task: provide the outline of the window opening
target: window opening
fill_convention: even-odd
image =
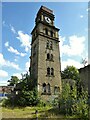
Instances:
[[[47,92],[50,93],[50,84],[48,82],[47,87]]]
[[[50,75],[50,68],[48,66],[47,71],[47,75]]]
[[[53,37],[53,31],[50,31],[50,36]]]
[[[52,41],[50,41],[50,49],[54,48],[52,46]]]
[[[47,57],[47,59],[50,59],[50,54],[48,52]]]
[[[51,68],[51,75],[54,75],[54,70],[55,69]]]
[[[46,92],[46,85],[47,84],[43,83],[43,92]]]

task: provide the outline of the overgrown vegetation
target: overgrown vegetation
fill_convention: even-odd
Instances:
[[[10,82],[9,80],[10,84],[9,85],[13,84],[11,85],[15,86],[13,90],[9,96],[8,95],[8,99],[4,100],[3,105],[4,106],[9,106],[13,107],[18,106],[22,107],[29,106],[34,106],[38,104],[39,102],[38,93],[37,92],[37,88],[33,85],[36,85],[32,83],[34,82],[31,80],[29,75],[27,74],[23,75],[25,76],[22,80],[18,80],[15,76],[12,76]],[[16,81],[19,81],[19,83],[16,83]]]
[[[61,72],[61,75],[62,79],[68,79],[77,80],[75,81],[79,80],[79,71],[73,66],[68,66],[64,69],[65,70]]]
[[[65,79],[70,79],[75,81],[73,85],[70,85],[68,82],[62,81],[62,93],[60,93],[59,99],[55,99],[54,101],[50,101],[49,104],[48,104],[44,101],[39,98],[38,95],[37,90],[34,83],[34,82],[36,82],[31,80],[29,75],[27,73],[24,78],[25,79],[19,80],[16,77],[12,77],[10,81],[10,84],[16,84],[16,86],[12,92],[13,93],[9,96],[7,97],[9,98],[3,101],[3,106],[9,106],[14,108],[14,107],[18,106],[18,107],[35,106],[42,108],[44,111],[44,109],[47,105],[51,108],[49,111],[45,112],[45,114],[44,115],[40,115],[41,117],[44,116],[43,117],[53,116],[58,115],[58,116],[63,114],[69,118],[75,116],[75,118],[79,118],[83,120],[87,120],[89,119],[88,116],[89,112],[88,109],[88,91],[83,90],[83,88],[80,81],[79,77],[79,73],[77,69],[75,67],[71,66],[67,66],[67,67],[62,73],[62,78]],[[18,89],[18,94],[15,94],[15,93]],[[19,81],[19,83],[16,82]],[[57,107],[58,105],[58,109]],[[14,79],[15,78],[15,81]],[[50,115],[49,114],[50,112]],[[53,112],[53,115],[52,114]]]
[[[63,84],[62,93],[59,100],[60,108],[60,113],[62,113],[70,117],[70,116],[74,116],[74,115],[78,117],[78,118],[82,118],[82,119],[86,120],[90,119],[88,117],[88,103],[87,105],[88,99],[88,92],[83,90],[82,88],[82,94],[78,96],[77,92],[77,88],[75,85],[71,91],[71,89],[69,84],[67,82],[66,84],[62,83]]]
[[[68,82],[66,82],[63,80],[62,83],[62,93],[60,97],[59,98],[60,113],[62,113],[70,117],[70,116],[74,116],[74,115],[85,120],[88,119],[88,112],[89,112],[88,108],[89,110],[88,105],[88,92],[87,90],[85,91],[82,86],[81,81],[80,79],[78,70],[73,66],[67,66],[64,71],[63,70],[61,74],[62,78],[63,79],[70,79],[70,80],[75,82],[76,83],[72,85]]]

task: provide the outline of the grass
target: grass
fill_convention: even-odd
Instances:
[[[35,110],[38,110],[38,116],[39,120],[45,119],[46,120],[46,118],[51,119],[53,118],[53,120],[68,120],[66,119],[70,120],[72,119],[76,120],[74,119],[78,120],[78,116],[71,116],[73,117],[69,116],[65,116],[61,114],[60,115],[59,109],[50,107],[51,106],[48,106],[44,107],[31,107],[17,108],[13,108],[15,109],[10,108],[2,107],[2,117],[3,119],[1,120],[13,120],[13,118],[18,118],[18,120],[20,120],[20,117],[22,119],[23,118],[27,120],[27,118],[36,118],[37,117],[35,113]]]
[[[2,111],[2,117],[3,119],[1,120],[5,120],[6,117],[7,119],[8,120],[14,120],[10,118],[19,118],[19,119],[20,120],[20,118],[24,118],[25,119],[26,118],[26,120],[27,120],[27,118],[32,118],[36,118],[37,117],[35,113],[35,110],[38,110],[38,118],[42,118],[40,120],[43,118],[43,120],[47,118],[55,118],[52,120],[61,120],[59,119],[63,120],[67,120],[68,119],[69,120],[74,119],[78,120],[78,116],[73,116],[75,115],[71,116],[65,116],[61,114],[60,113],[58,108],[54,108],[50,106],[40,107],[35,107],[37,106],[33,107],[28,107],[20,108],[16,107],[12,109],[13,108],[7,107],[9,108],[5,107],[1,107],[0,110],[0,114]],[[90,110],[90,106],[89,109]],[[90,115],[90,111],[89,112]]]
[[[37,117],[35,113],[35,110],[38,110],[38,118],[47,118],[45,117],[50,118],[63,118],[63,116],[59,114],[58,115],[58,110],[51,108],[53,107],[47,106],[45,107],[32,107],[18,108],[14,108],[14,109],[2,107],[2,118],[36,118]]]

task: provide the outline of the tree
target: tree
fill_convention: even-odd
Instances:
[[[61,75],[62,79],[68,79],[79,80],[79,73],[78,69],[77,69],[73,66],[68,66],[64,69],[65,70],[61,72]]]
[[[38,96],[37,89],[35,88],[32,89],[34,90],[25,90],[23,89],[20,93],[20,95],[19,93],[16,100],[16,104],[19,106],[32,106],[37,105],[39,101]]]
[[[78,100],[77,97],[77,86],[75,85],[73,90],[70,89],[70,86],[67,82],[66,85],[63,81],[62,84],[62,88],[63,86],[62,92],[60,96],[59,102],[60,106],[60,113],[64,114],[65,115],[79,116],[77,117],[80,118],[83,120],[89,120],[89,118],[88,114],[89,116],[88,111],[89,113],[88,108],[88,103],[87,105],[88,97],[88,91],[82,90],[82,96],[79,96]]]
[[[9,86],[13,86],[19,82],[20,81],[17,76],[11,76],[11,78],[12,79],[8,80],[9,84]]]
[[[15,83],[15,85],[14,89],[11,94],[12,95],[9,95],[7,100],[6,101],[6,105],[11,105],[11,107],[14,103],[14,106],[33,106],[38,104],[39,102],[38,93],[37,92],[37,88],[34,83],[36,81],[32,81],[30,77],[30,74],[29,76],[27,72],[26,74],[22,75],[24,76],[23,79],[19,80],[16,76],[11,76],[11,79],[8,81],[10,86],[14,86]],[[18,91],[18,94],[16,94],[16,91]]]

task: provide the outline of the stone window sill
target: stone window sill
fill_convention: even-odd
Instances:
[[[46,75],[46,77],[56,77],[53,75]]]
[[[54,62],[54,60],[48,59],[45,60],[48,61]]]

